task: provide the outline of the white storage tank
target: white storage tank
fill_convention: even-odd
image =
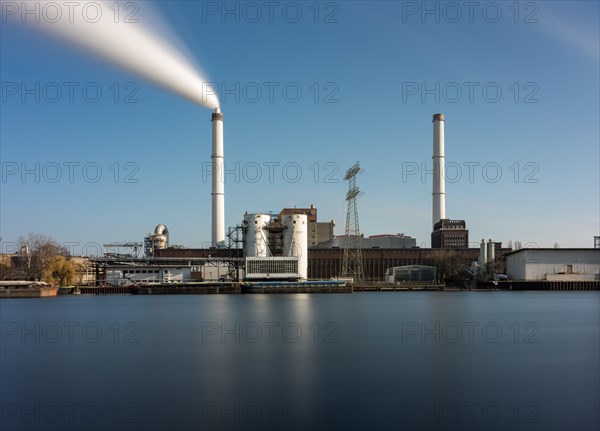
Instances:
[[[481,266],[482,270],[488,261],[487,246],[484,239],[482,239],[480,245],[479,262],[480,268]]]
[[[267,257],[271,254],[269,252],[268,233],[268,227],[270,223],[271,216],[267,214],[245,214],[243,223],[244,241],[243,245],[245,257]]]
[[[308,263],[308,223],[306,214],[283,215],[282,223],[284,227],[283,242],[283,252],[285,257],[299,257],[298,268],[298,272],[301,279],[307,279]]]
[[[167,228],[164,224],[160,224],[156,226],[154,235],[152,236],[155,249],[166,249],[169,245],[169,232]]]
[[[490,238],[487,244],[487,261],[489,262],[493,262],[495,259],[495,245],[494,243]]]

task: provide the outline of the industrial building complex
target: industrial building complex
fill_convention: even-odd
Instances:
[[[104,256],[90,259],[85,271],[85,284],[90,286],[122,288],[135,287],[150,292],[161,287],[163,293],[226,292],[235,292],[238,285],[259,292],[348,291],[347,286],[431,286],[442,287],[448,283],[464,287],[484,285],[519,289],[528,287],[561,289],[566,288],[598,289],[600,281],[600,240],[596,240],[598,247],[587,249],[521,249],[503,248],[501,242],[482,240],[479,247],[469,247],[469,233],[465,219],[446,218],[444,114],[433,115],[433,156],[431,248],[418,248],[416,239],[403,233],[373,235],[366,237],[359,231],[358,222],[356,175],[361,172],[358,162],[345,174],[349,187],[346,196],[348,210],[345,235],[334,236],[335,221],[319,221],[317,207],[284,208],[278,213],[247,213],[240,216],[240,224],[225,229],[225,184],[223,172],[223,113],[216,107],[212,113],[212,211],[211,248],[193,249],[170,245],[168,228],[160,223],[142,242],[110,243]]]
[[[406,234],[382,234],[365,237],[358,229],[356,174],[361,173],[358,164],[349,169],[345,179],[349,181],[348,202],[348,216],[345,235],[334,236],[335,221],[319,221],[317,208],[313,205],[302,208],[284,208],[277,214],[247,213],[242,216],[242,222],[225,233],[224,218],[224,182],[221,173],[223,161],[223,114],[217,109],[212,115],[213,132],[212,229],[212,247],[207,249],[172,248],[168,244],[168,229],[160,224],[145,242],[145,257],[143,261],[104,260],[97,276],[111,283],[147,282],[226,281],[300,283],[310,280],[325,281],[358,278],[354,283],[426,283],[431,285],[442,284],[453,281],[465,284],[476,281],[502,281],[527,279],[525,270],[517,269],[515,257],[527,255],[525,251],[515,251],[491,240],[482,241],[479,248],[469,248],[469,234],[465,220],[446,218],[445,160],[445,118],[443,114],[435,114],[432,119],[433,129],[432,231],[430,249],[417,247],[416,239]],[[352,249],[358,250],[360,270],[348,278],[348,256]],[[600,270],[594,266],[585,268],[586,280],[597,281]],[[599,261],[600,249],[587,251],[587,259]],[[556,271],[545,274],[545,280],[554,279]],[[568,256],[559,250],[553,252],[555,256]],[[581,271],[579,266],[575,264],[573,272]]]

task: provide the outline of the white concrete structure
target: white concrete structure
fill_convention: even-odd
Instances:
[[[433,171],[432,214],[432,226],[436,224],[439,220],[446,218],[445,209],[445,173],[444,122],[444,114],[435,114],[432,121],[433,125]]]
[[[480,251],[478,259],[478,260],[479,265],[482,269],[488,261],[487,249],[486,244],[484,239],[482,239],[481,242],[480,247]]]
[[[537,280],[560,281],[587,281],[600,279],[600,249],[566,248],[539,249],[531,248],[525,248],[506,254],[506,273],[511,280]]]
[[[244,216],[243,225],[244,238],[243,239],[243,248],[245,257],[268,257],[270,254],[268,237],[269,239],[269,233],[268,228],[271,220],[271,216],[267,214],[250,214],[246,213]]]
[[[212,117],[212,245],[216,247],[224,244],[225,236],[224,190],[224,158],[223,135],[223,115],[219,108],[215,108]]]
[[[308,245],[307,216],[304,214],[295,214],[291,215],[283,215],[282,222],[284,227],[283,248],[284,257],[299,257],[298,270],[301,279],[307,279],[308,269]]]
[[[487,262],[493,262],[495,259],[495,245],[494,243],[490,238],[487,244]]]

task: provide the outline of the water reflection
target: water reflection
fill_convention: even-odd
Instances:
[[[87,296],[32,300],[0,300],[2,325],[1,368],[2,429],[196,429],[337,429],[504,429],[598,429],[600,322],[599,294],[595,292],[514,293],[510,292],[393,292],[329,295]],[[69,423],[66,403],[97,404],[103,413],[97,421],[78,413]],[[58,402],[62,413],[59,422],[51,422],[48,409]],[[37,413],[21,415],[21,405],[31,410],[38,406]],[[56,325],[66,331],[57,340]],[[67,336],[69,324],[73,330],[72,339]]]

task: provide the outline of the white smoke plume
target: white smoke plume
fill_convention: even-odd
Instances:
[[[184,55],[165,39],[160,37],[135,19],[127,19],[127,13],[122,9],[118,15],[116,8],[122,7],[114,1],[97,0],[59,1],[22,0],[16,1],[0,0],[2,11],[2,24],[9,20],[23,23],[30,27],[39,29],[68,41],[101,58],[128,70],[194,102],[212,109],[219,107],[219,101],[213,86],[206,81],[200,73]]]

